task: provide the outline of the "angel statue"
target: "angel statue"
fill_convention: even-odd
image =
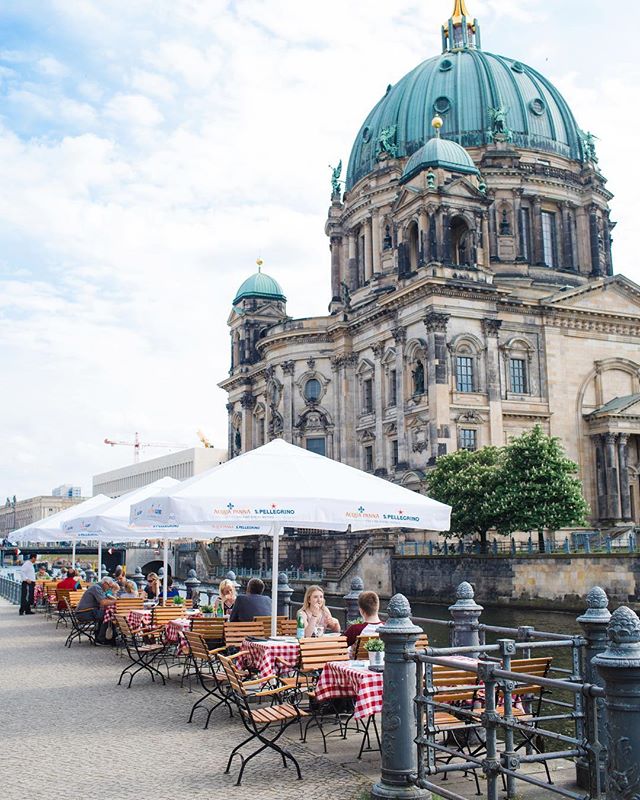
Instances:
[[[341,184],[340,177],[342,170],[342,161],[341,159],[336,167],[328,166],[332,171],[331,179],[332,191],[332,195],[339,195],[341,190]]]

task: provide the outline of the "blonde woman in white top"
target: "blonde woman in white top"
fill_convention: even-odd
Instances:
[[[331,612],[326,608],[325,604],[324,591],[320,586],[313,585],[308,587],[305,593],[303,604],[299,612],[302,616],[305,625],[304,636],[309,637],[315,635],[317,630],[339,632],[340,628],[338,620],[332,617]]]

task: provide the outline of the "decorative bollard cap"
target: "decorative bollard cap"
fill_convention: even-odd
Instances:
[[[289,588],[288,585],[288,577],[286,573],[281,571],[278,575],[278,588]]]
[[[185,586],[190,586],[195,588],[197,586],[202,582],[198,579],[197,574],[195,569],[190,569],[187,574],[187,578],[185,581]]]
[[[456,603],[449,607],[449,611],[469,611],[480,612],[484,609],[474,601],[474,591],[472,586],[468,581],[464,581],[457,587],[456,594]]]
[[[364,591],[364,583],[361,577],[356,576],[351,580],[350,589],[349,591],[344,597],[345,600],[353,600],[357,599],[362,591]]]
[[[599,667],[618,668],[640,668],[640,620],[635,612],[629,608],[622,605],[612,614],[607,630],[608,645],[606,650],[593,659],[592,663]]]
[[[604,624],[610,621],[611,615],[608,609],[609,600],[606,594],[602,588],[598,586],[594,586],[588,593],[586,597],[587,608],[584,614],[577,618],[578,623],[599,623]]]
[[[388,618],[378,629],[380,634],[391,633],[414,634],[419,634],[423,632],[421,628],[413,624],[411,617],[411,608],[408,599],[403,595],[398,593],[391,598],[387,607],[387,612]]]

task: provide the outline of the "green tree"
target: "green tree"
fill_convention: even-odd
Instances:
[[[488,531],[495,528],[501,533],[510,533],[505,514],[507,496],[501,464],[503,457],[502,450],[495,447],[486,447],[474,452],[462,450],[438,458],[435,467],[426,477],[428,496],[452,506],[451,530],[443,535],[461,537],[469,534],[479,536],[482,552],[486,552]]]
[[[512,530],[538,531],[539,549],[544,553],[544,529],[556,530],[561,527],[585,524],[589,508],[582,494],[582,486],[576,475],[578,468],[575,462],[567,457],[558,438],[547,436],[537,424],[534,429],[511,440],[505,449],[502,465],[505,474],[507,494],[505,510]]]

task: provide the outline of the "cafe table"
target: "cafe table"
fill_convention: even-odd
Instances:
[[[381,712],[383,699],[383,674],[369,669],[368,661],[360,661],[350,660],[328,662],[324,667],[316,685],[315,697],[318,702],[325,702],[339,698],[346,697],[355,698],[354,715],[355,719],[364,719]]]
[[[253,666],[263,678],[264,677],[288,671],[296,666],[299,653],[299,644],[295,637],[282,636],[273,638],[257,639],[246,639],[242,641],[241,651],[246,654],[241,658],[243,667]],[[277,658],[282,659],[289,667],[276,663]]]

